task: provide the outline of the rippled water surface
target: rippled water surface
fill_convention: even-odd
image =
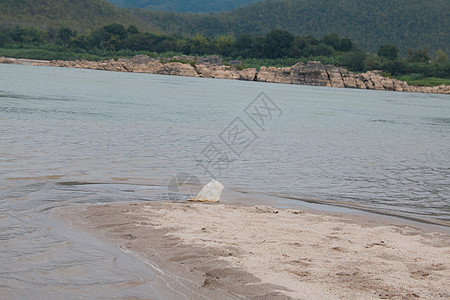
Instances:
[[[21,298],[33,295],[68,297],[132,297],[146,295],[157,298],[159,291],[152,284],[155,274],[133,259],[83,233],[65,227],[51,217],[52,209],[59,206],[124,201],[149,201],[166,199],[169,181],[177,174],[184,173],[196,176],[203,185],[214,175],[229,189],[248,193],[335,204],[446,223],[450,220],[450,96],[440,95],[383,92],[177,77],[30,66],[0,65],[0,292],[10,298]],[[272,110],[259,106],[259,113],[265,114],[263,127],[258,116],[245,114],[245,110],[256,112],[251,102],[263,91],[272,101],[266,100]]]

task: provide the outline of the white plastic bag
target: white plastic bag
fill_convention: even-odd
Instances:
[[[219,182],[213,179],[212,181],[203,187],[203,188],[197,196],[191,199],[188,200],[190,201],[205,202],[219,202],[224,186]]]

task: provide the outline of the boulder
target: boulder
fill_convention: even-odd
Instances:
[[[137,64],[133,64],[125,63],[124,68],[130,72],[141,73],[150,73],[155,74],[163,65],[161,62],[157,61],[148,61],[147,63]]]
[[[358,77],[363,83],[366,87],[368,89],[373,89],[373,83],[370,78],[370,76],[366,73],[362,73],[358,75]]]
[[[264,67],[263,65],[257,75],[257,81],[265,82],[278,83],[293,83],[293,81],[291,75],[291,68],[287,67],[288,68]]]
[[[0,63],[7,64],[12,64],[14,59],[12,59],[4,57],[0,57]]]
[[[160,68],[156,70],[155,74],[170,75],[182,76],[191,77],[199,77],[198,73],[196,71],[193,66],[189,64],[185,64],[177,62],[170,62],[172,63],[163,64]]]
[[[197,64],[196,66],[195,64],[195,69],[200,77],[210,78],[231,79],[239,79],[239,74],[236,70],[232,70],[229,66],[219,65],[213,65]]]
[[[213,56],[202,57],[198,58],[197,61],[198,63],[202,64],[218,66],[223,66],[224,64],[224,62],[219,56],[215,55],[211,55]]]
[[[292,83],[297,84],[307,85],[322,86],[326,86],[328,82],[328,75],[327,71],[325,67],[322,63],[315,61],[310,61],[305,64],[303,63],[298,63],[291,67],[290,75],[292,79]]]
[[[397,91],[407,91],[409,87],[407,83],[406,82],[394,79],[393,81],[394,85],[394,90]]]
[[[375,71],[370,71],[366,72],[366,74],[369,78],[369,79],[372,83],[373,86],[372,89],[379,90],[384,90],[384,86],[383,86],[382,82],[384,79],[385,78],[381,75],[381,71],[377,70],[373,70]]]
[[[155,59],[153,59],[146,55],[136,55],[129,59],[119,59],[119,61],[131,62],[131,63],[139,65],[148,63],[151,61],[155,61]]]
[[[344,83],[344,87],[349,88],[358,88],[358,86],[356,80],[356,76],[352,73],[351,73],[346,70],[341,70],[341,75]]]
[[[363,81],[361,80],[359,76],[355,75],[354,78],[355,76],[355,80],[357,87],[357,88],[362,89],[367,89],[367,87]]]
[[[328,79],[326,86],[330,87],[334,87],[343,88],[345,87],[343,78],[342,77],[341,69],[336,67],[332,65],[330,65],[326,67],[326,68]]]
[[[238,80],[255,81],[258,73],[256,69],[254,68],[250,68],[246,69],[237,71],[239,76]]]
[[[394,83],[392,79],[388,78],[383,78],[381,81],[381,83],[383,86],[385,90],[389,91],[393,91],[394,89]]]

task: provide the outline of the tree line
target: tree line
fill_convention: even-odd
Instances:
[[[80,33],[68,27],[52,28],[48,30],[42,30],[35,27],[30,27],[7,29],[0,32],[0,47],[19,47],[53,45],[76,52],[102,51],[113,52],[119,52],[125,50],[159,53],[172,52],[190,55],[209,55],[214,54],[231,59],[260,58],[258,59],[306,58],[329,61],[330,56],[337,65],[346,67],[352,71],[362,71],[380,69],[387,73],[394,75],[418,73],[436,77],[449,77],[450,71],[447,55],[441,49],[436,52],[436,58],[432,61],[427,48],[407,49],[407,55],[404,59],[399,56],[399,48],[390,44],[384,44],[380,46],[377,53],[370,53],[362,51],[350,38],[341,37],[335,33],[325,35],[321,38],[317,38],[310,35],[304,36],[298,36],[281,29],[273,29],[263,36],[246,34],[241,34],[236,37],[232,35],[219,35],[213,38],[198,33],[194,36],[188,37],[177,34],[163,34],[148,32],[142,32],[134,25],[127,26],[117,23],[113,23],[85,33]]]
[[[326,35],[320,39],[310,36],[295,36],[286,30],[275,29],[263,36],[241,34],[236,38],[231,35],[219,35],[213,39],[198,33],[191,37],[184,37],[178,34],[162,34],[147,32],[140,32],[136,26],[132,25],[126,27],[121,24],[113,23],[92,31],[86,34],[81,34],[67,27],[45,31],[35,27],[27,28],[17,28],[13,30],[7,30],[0,33],[0,46],[10,43],[38,45],[49,43],[57,44],[74,49],[90,50],[95,49],[110,51],[116,51],[127,49],[139,51],[143,50],[153,52],[179,52],[188,55],[198,55],[217,54],[229,57],[261,58],[332,56],[338,53],[359,50],[349,38],[342,38],[334,33]]]

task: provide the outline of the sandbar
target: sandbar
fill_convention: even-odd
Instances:
[[[106,242],[115,244],[123,251],[175,278],[179,286],[188,291],[188,298],[203,299],[386,299],[450,299],[450,239],[447,233],[422,230],[413,226],[388,224],[381,222],[354,220],[348,217],[312,213],[294,209],[279,209],[264,205],[248,206],[177,202],[150,202],[146,203],[128,203],[58,208],[56,214],[78,229],[86,231]]]

